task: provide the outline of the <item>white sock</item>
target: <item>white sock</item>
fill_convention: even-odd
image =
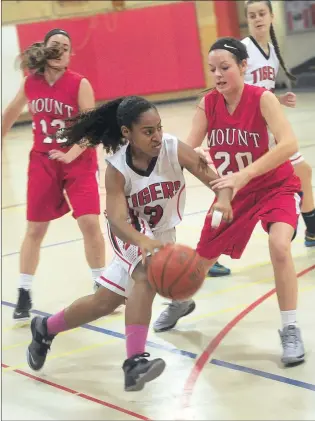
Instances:
[[[92,278],[93,282],[97,282],[96,281],[102,274],[105,269],[105,267],[101,267],[103,268],[99,268],[91,269],[92,274]]]
[[[19,288],[23,288],[25,290],[30,290],[32,285],[32,280],[33,282],[34,275],[24,274],[21,273],[20,276],[19,284]]]
[[[283,327],[290,325],[297,325],[296,316],[296,310],[291,310],[289,311],[281,311],[281,313],[282,323]]]

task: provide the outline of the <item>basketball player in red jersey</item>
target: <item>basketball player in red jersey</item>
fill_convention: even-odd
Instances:
[[[209,51],[209,66],[215,82],[215,89],[210,92],[201,100],[193,120],[193,126],[186,142],[194,148],[200,147],[207,134],[212,162],[221,178],[210,184],[216,189],[229,187],[234,189],[235,193],[232,204],[234,218],[232,224],[222,223],[218,229],[211,229],[211,217],[206,219],[196,251],[210,263],[223,253],[239,260],[257,223],[261,221],[263,228],[269,235],[269,245],[283,327],[280,333],[283,349],[282,361],[285,365],[304,361],[304,348],[296,317],[298,283],[290,248],[290,244],[295,231],[300,210],[299,206],[300,198],[298,194],[300,187],[299,179],[294,175],[292,164],[287,160],[297,151],[297,141],[289,123],[282,112],[281,106],[274,94],[263,88],[252,86],[244,83],[248,55],[244,43],[233,38],[224,38],[215,42]],[[277,144],[273,149],[269,150],[268,128],[277,140]]]
[[[248,61],[248,65],[245,76],[245,83],[263,87],[273,91],[275,88],[275,82],[280,64],[286,75],[292,81],[297,80],[288,70],[281,55],[273,24],[274,15],[273,14],[272,4],[270,0],[250,0],[245,3],[245,11],[249,29],[250,37],[241,40],[246,46],[249,57]],[[301,179],[301,184],[303,197],[301,205],[302,216],[306,225],[305,240],[306,247],[315,247],[315,204],[312,185],[312,171],[311,167],[305,160],[302,153],[298,152],[290,158],[296,174]],[[288,107],[296,107],[296,95],[290,91],[285,94],[278,96],[280,103]]]
[[[247,18],[249,30],[251,36],[244,39],[242,41],[246,47],[248,55],[246,72],[245,73],[245,83],[257,86],[263,87],[274,92],[276,78],[280,64],[287,76],[291,81],[296,79],[288,70],[282,58],[272,22],[273,20],[272,6],[270,0],[248,0],[245,5],[245,11]],[[315,247],[315,207],[312,189],[312,170],[310,166],[304,159],[300,152],[296,152],[290,159],[295,171],[301,182],[303,199],[301,205],[302,215],[306,226],[305,243],[307,247]],[[193,300],[182,302],[174,302],[164,310],[154,324],[154,330],[157,332],[162,332],[173,328],[181,317],[188,315],[195,309],[195,304]],[[285,94],[277,97],[281,104],[290,107],[295,107],[296,101],[295,93],[289,92]],[[230,270],[219,265],[221,276],[225,274],[229,274]],[[200,153],[211,164],[210,157],[205,155],[202,148],[198,148]],[[215,272],[217,265],[215,265],[209,272]],[[270,141],[274,143],[272,134]],[[268,42],[270,37],[272,43]]]
[[[75,117],[69,127],[61,135],[68,137],[68,145],[79,144],[83,141],[93,147],[101,143],[110,155],[106,159],[108,163],[105,176],[106,196],[106,207],[109,236],[116,256],[98,280],[100,287],[95,294],[80,298],[64,310],[48,318],[34,317],[31,325],[32,341],[27,350],[28,365],[34,370],[40,370],[44,365],[48,351],[56,334],[95,320],[112,312],[128,297],[126,305],[126,342],[127,358],[123,365],[126,391],[137,391],[142,389],[145,383],[152,380],[161,374],[165,366],[165,362],[159,358],[148,360],[149,354],[145,352],[146,342],[155,292],[150,286],[147,280],[147,266],[143,264],[151,258],[147,255],[167,243],[175,243],[175,227],[181,222],[185,204],[185,181],[182,168],[185,168],[210,188],[210,181],[219,178],[207,165],[200,165],[200,157],[187,145],[179,141],[176,137],[163,132],[159,113],[153,104],[141,97],[128,97],[116,99],[89,112]],[[218,200],[214,206],[223,212],[226,220],[232,220],[231,207],[232,190],[228,188],[218,192]]]
[[[30,74],[25,78],[17,95],[4,111],[2,124],[3,136],[7,134],[27,103],[33,119],[33,131],[34,141],[29,160],[27,198],[27,229],[20,253],[20,280],[18,301],[13,316],[14,320],[22,322],[29,319],[32,305],[30,291],[33,279],[39,260],[40,246],[49,226],[50,221],[59,218],[69,212],[70,208],[64,195],[65,190],[73,210],[73,217],[77,219],[79,227],[83,234],[86,257],[92,272],[94,282],[101,274],[105,264],[105,245],[99,222],[100,206],[97,176],[98,167],[96,149],[84,150],[78,146],[61,150],[63,139],[53,140],[54,133],[65,126],[64,120],[73,116],[80,112],[94,107],[94,94],[88,79],[68,69],[71,52],[71,38],[65,30],[55,29],[46,34],[44,43],[37,43],[28,48],[22,56],[22,67],[28,70]]]

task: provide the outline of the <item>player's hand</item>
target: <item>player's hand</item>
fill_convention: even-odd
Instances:
[[[146,236],[144,236],[144,237],[139,244],[139,247],[141,251],[142,255],[142,264],[144,265],[146,260],[147,254],[153,255],[157,252],[162,248],[164,247],[164,244],[157,240],[152,239]]]
[[[241,171],[227,175],[210,182],[210,185],[213,190],[220,190],[226,188],[230,188],[237,191],[244,187],[250,180],[251,178],[246,170],[246,169],[241,170]]]
[[[57,160],[66,164],[68,164],[72,162],[72,159],[68,154],[58,150],[52,150],[50,151],[49,152],[49,158],[53,160]]]
[[[210,148],[205,148],[205,149],[201,147],[198,147],[193,150],[199,155],[200,159],[201,157],[202,162],[208,165],[212,164],[212,162],[210,158],[209,149]]]
[[[231,202],[229,201],[223,200],[225,201],[220,201],[218,200],[211,208],[208,214],[208,216],[212,216],[214,211],[217,211],[222,213],[222,219],[227,222],[231,222],[233,219],[233,212],[231,204]]]
[[[281,104],[288,107],[293,108],[295,108],[296,104],[296,96],[295,94],[291,92],[287,92],[286,94],[282,95],[279,97],[280,101]]]

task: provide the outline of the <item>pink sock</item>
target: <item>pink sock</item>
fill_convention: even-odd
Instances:
[[[126,342],[127,354],[127,358],[130,358],[135,355],[145,353],[145,346],[148,333],[148,325],[126,325]]]
[[[68,330],[68,329],[64,316],[65,310],[63,310],[51,316],[47,319],[47,330],[49,335],[51,334],[55,334]]]

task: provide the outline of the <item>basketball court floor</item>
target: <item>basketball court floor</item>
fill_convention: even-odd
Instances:
[[[78,329],[59,335],[54,342],[45,367],[39,373],[31,372],[26,362],[25,352],[31,337],[29,327],[14,328],[12,316],[18,277],[19,250],[26,227],[25,217],[26,177],[28,155],[31,145],[31,129],[28,125],[14,128],[6,139],[3,149],[2,214],[2,415],[5,420],[226,420],[315,420],[315,331],[314,327],[315,279],[315,249],[303,247],[304,222],[300,220],[298,238],[291,244],[300,285],[298,320],[301,326],[307,354],[307,363],[296,367],[283,368],[280,361],[281,347],[277,330],[281,325],[268,249],[268,240],[260,225],[256,227],[254,234],[241,260],[233,261],[223,256],[220,262],[231,267],[233,275],[223,278],[208,278],[196,296],[197,308],[192,314],[181,320],[173,331],[157,334],[150,329],[147,348],[152,357],[163,357],[168,365],[162,376],[146,386],[142,392],[128,393],[123,392],[123,373],[121,367],[125,357],[124,326],[124,308],[114,314]],[[84,256],[82,235],[70,214],[52,223],[42,246],[40,263],[34,285],[34,314],[46,315],[58,311],[78,297],[92,292],[90,273]],[[184,220],[178,228],[178,242],[195,247],[212,195],[199,181],[186,172],[187,190],[187,202]],[[286,112],[297,134],[302,152],[313,168],[313,185],[315,193],[315,94],[299,93],[297,108]],[[196,100],[159,106],[165,131],[184,139],[188,132]],[[163,298],[157,297],[154,304],[153,319],[165,308]],[[105,201],[104,178],[104,165],[100,149],[102,205]],[[110,245],[106,239],[108,263],[112,254]]]

